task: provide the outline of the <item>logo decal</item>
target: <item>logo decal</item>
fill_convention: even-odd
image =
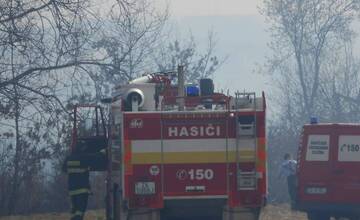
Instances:
[[[149,171],[152,176],[156,176],[159,175],[160,171],[160,170],[159,166],[155,165],[154,165],[150,167]]]
[[[132,119],[130,123],[130,128],[143,128],[143,120],[141,119]]]
[[[176,174],[176,178],[180,180],[184,180],[187,179],[188,176],[187,171],[182,169],[183,170],[178,170]]]

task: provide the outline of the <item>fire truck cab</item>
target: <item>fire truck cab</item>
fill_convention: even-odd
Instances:
[[[328,220],[332,217],[339,218],[344,217],[353,220],[360,219],[360,124],[310,124],[303,127],[298,156],[298,167],[297,174],[298,178],[297,195],[297,209],[307,212],[309,220]]]

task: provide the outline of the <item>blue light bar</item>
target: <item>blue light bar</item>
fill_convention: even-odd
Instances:
[[[318,118],[313,116],[310,118],[310,124],[318,124]]]
[[[198,86],[194,85],[187,85],[186,88],[186,95],[189,96],[199,96],[200,91]]]

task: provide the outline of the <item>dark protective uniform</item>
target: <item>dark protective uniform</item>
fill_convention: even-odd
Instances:
[[[63,170],[68,174],[68,188],[69,194],[71,198],[72,209],[71,210],[72,216],[71,220],[82,220],[84,216],[87,207],[89,192],[90,194],[89,171],[105,171],[107,168],[107,155],[105,149],[107,145],[107,141],[106,137],[91,137],[80,139],[78,141],[74,152],[66,158],[63,166]]]
[[[70,154],[65,161],[63,168],[68,175],[68,189],[71,200],[72,207],[71,210],[72,216],[71,220],[82,220],[84,216],[86,209],[88,201],[88,196],[90,192],[89,173],[89,167],[87,162],[84,158],[80,156],[75,154]]]
[[[292,174],[287,177],[288,191],[291,201],[291,207],[294,207],[296,203],[296,175]]]

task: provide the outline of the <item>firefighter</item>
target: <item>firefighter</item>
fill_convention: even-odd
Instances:
[[[283,158],[284,160],[281,165],[280,172],[280,177],[286,177],[287,181],[288,190],[289,196],[291,200],[291,207],[294,208],[296,200],[296,167],[297,163],[296,161],[292,159],[291,155],[288,153],[286,153]]]
[[[71,200],[71,206],[72,204],[71,213],[72,215],[71,220],[83,220],[84,215],[86,210],[88,201],[88,197],[90,193],[89,172],[89,167],[86,158],[84,158],[79,151],[75,151],[69,155],[66,159],[63,166],[63,170],[68,174],[68,189]]]

